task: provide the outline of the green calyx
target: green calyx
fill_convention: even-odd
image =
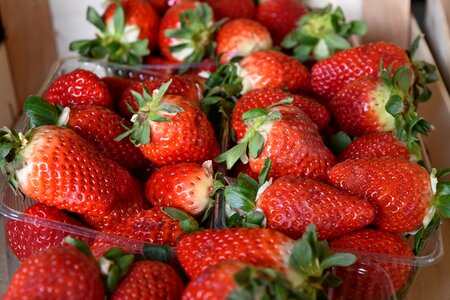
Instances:
[[[127,64],[138,64],[142,63],[142,58],[150,53],[148,46],[148,39],[138,39],[140,29],[136,26],[126,26],[125,13],[119,1],[117,1],[115,10],[111,21],[106,24],[96,10],[91,7],[87,8],[87,20],[97,28],[97,38],[92,40],[79,40],[72,42],[69,46],[70,51],[78,51],[81,56],[97,59],[102,59],[106,57],[109,62]]]
[[[111,247],[98,261],[99,266],[101,274],[103,275],[107,291],[109,294],[113,294],[115,290],[120,282],[128,273],[131,267],[135,260],[135,255],[124,252],[123,249],[116,247]]]
[[[171,46],[170,50],[175,57],[187,64],[197,64],[201,62],[203,58],[208,56],[212,58],[215,53],[215,48],[214,35],[226,20],[224,19],[217,22],[213,22],[213,12],[211,7],[205,3],[199,3],[197,2],[194,9],[185,11],[179,14],[180,25],[180,29],[168,29],[164,32],[166,36],[177,40],[176,44]]]
[[[89,247],[89,245],[82,241],[74,238],[70,236],[68,236],[64,238],[64,243],[75,247],[87,256],[91,258],[93,258],[94,257]]]
[[[151,94],[143,83],[142,86],[143,91],[142,94],[132,90],[131,92],[138,105],[138,111],[134,111],[130,104],[128,106],[129,110],[133,112],[134,114],[131,119],[133,126],[130,128],[123,124],[122,125],[126,130],[124,133],[115,138],[116,141],[120,141],[126,137],[130,138],[131,142],[138,146],[141,145],[145,145],[149,143],[151,139],[151,126],[152,122],[170,122],[169,116],[173,116],[184,111],[179,105],[162,102],[162,98],[171,84],[172,80],[169,81],[161,85],[160,90],[154,90],[152,94]]]
[[[30,128],[35,127],[46,125],[54,125],[63,126],[67,123],[69,116],[70,108],[65,108],[59,105],[47,102],[44,98],[37,96],[29,96],[26,100],[24,104],[23,111],[25,115],[29,117],[29,122]]]
[[[346,23],[342,9],[338,6],[333,12],[332,5],[327,5],[326,7],[312,10],[311,12],[303,16],[297,23],[297,28],[287,35],[282,42],[282,47],[288,49],[293,49],[294,57],[301,61],[305,61],[310,58],[314,58],[317,60],[321,60],[334,54],[338,51],[350,48],[351,44],[346,39],[352,35],[364,35],[367,31],[367,25],[361,21],[353,21]]]
[[[264,126],[271,124],[274,120],[280,120],[282,115],[279,110],[273,108],[279,105],[290,104],[294,99],[290,98],[281,101],[264,108],[255,108],[248,111],[242,115],[243,122],[247,125],[247,131],[245,135],[234,147],[215,158],[215,161],[221,163],[226,162],[227,169],[231,169],[236,162],[240,159],[244,164],[248,163],[247,148],[248,150],[248,155],[253,158],[257,158],[261,152],[265,142],[264,134],[268,134],[264,130]]]
[[[186,213],[178,209],[170,207],[163,207],[165,208],[161,208],[162,212],[164,213],[171,218],[176,220],[179,221],[179,224],[183,231],[187,233],[191,233],[199,230],[199,226],[197,222],[193,217]]]
[[[431,176],[432,184],[435,184],[434,192],[435,192],[433,204],[435,206],[436,210],[442,217],[446,218],[450,218],[450,182],[439,180],[443,177],[450,174],[450,168],[447,168],[437,171],[434,169],[430,176]],[[433,181],[433,175],[436,178]]]
[[[412,44],[409,51],[409,56],[413,69],[415,77],[412,93],[414,97],[414,105],[418,105],[420,102],[424,102],[430,99],[432,93],[428,85],[438,80],[438,76],[436,70],[436,66],[425,61],[421,60],[414,60],[414,56],[419,46],[422,36],[420,35],[415,38]]]

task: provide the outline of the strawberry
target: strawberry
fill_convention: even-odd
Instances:
[[[330,114],[326,107],[325,107],[310,97],[302,95],[294,95],[279,89],[263,88],[261,89],[255,89],[250,91],[241,97],[237,102],[233,110],[232,125],[236,133],[238,133],[237,137],[242,139],[241,133],[245,133],[245,126],[242,122],[242,115],[249,110],[259,107],[266,107],[288,98],[293,98],[292,104],[305,112],[308,116],[317,126],[319,130],[323,129],[328,123],[330,119]]]
[[[366,201],[350,195],[344,192],[338,190],[324,183],[305,178],[297,177],[285,176],[276,180],[262,191],[256,201],[256,208],[264,212],[266,219],[267,227],[281,232],[292,238],[297,239],[302,236],[305,231],[307,226],[312,223],[316,224],[319,239],[327,239],[348,233],[371,224],[375,217],[376,212],[373,206]]]
[[[111,76],[109,77],[103,77],[102,80],[105,84],[107,87],[112,99],[114,110],[117,111],[119,101],[124,91],[139,82],[137,80],[128,78],[116,77]]]
[[[70,44],[70,50],[74,51],[78,51],[81,55],[98,59],[107,57],[108,61],[117,63],[132,64],[137,64],[142,63],[142,58],[150,53],[156,47],[160,19],[156,12],[146,0],[121,0],[109,4],[102,18],[92,7],[88,7],[87,14],[87,20],[97,28],[98,36],[95,40],[81,40],[75,41]]]
[[[60,76],[53,82],[45,93],[44,98],[49,102],[65,106],[69,106],[84,105],[82,104],[104,106],[110,108],[112,107],[112,100],[107,87],[97,75],[89,71],[81,69],[77,69],[69,73]]]
[[[353,232],[330,241],[330,247],[337,250],[356,251],[356,255],[362,258],[366,255],[370,255],[370,253],[400,257],[405,257],[405,263],[383,262],[377,262],[377,265],[384,269],[389,276],[393,284],[395,291],[399,291],[405,284],[412,270],[412,266],[411,262],[407,263],[406,261],[407,257],[412,259],[413,254],[403,238],[397,235],[385,231],[372,229],[361,229],[361,230]],[[339,270],[338,273],[344,280],[347,276],[345,270]],[[368,276],[371,281],[377,280],[377,278],[372,278]],[[355,268],[357,268],[359,263],[355,263]],[[369,285],[370,281],[365,283],[365,285]]]
[[[46,299],[50,300],[62,299],[73,300],[77,299],[92,300],[104,300],[105,293],[99,269],[95,260],[89,252],[89,256],[72,245],[62,245],[53,247],[30,257],[30,258],[21,264],[18,270],[14,275],[8,288],[2,299],[6,300],[27,299]],[[87,248],[87,244],[83,246]]]
[[[209,206],[214,186],[213,172],[211,160],[201,165],[194,163],[182,163],[164,166],[152,174],[151,178],[146,182],[145,189],[145,194],[148,201],[155,207],[173,207],[183,209],[193,216],[201,216]]]
[[[125,120],[114,112],[104,107],[89,105],[82,105],[63,110],[50,104],[40,97],[29,96],[24,105],[24,113],[30,117],[30,125],[38,127],[44,125],[58,125],[67,126],[94,145],[105,156],[115,161],[127,169],[136,171],[142,169],[150,163],[143,155],[140,150],[133,145],[129,140],[115,141],[114,139],[125,131],[122,124],[128,125],[132,124]]]
[[[125,277],[116,288],[110,299],[114,300],[137,299],[160,299],[175,300],[180,299],[184,288],[184,285],[180,277],[172,267],[166,264],[156,261],[145,260],[133,263],[130,270]]]
[[[223,0],[205,0],[211,7],[213,9],[215,18],[219,20],[224,18],[231,19],[244,18],[249,19],[253,18],[256,10],[254,1],[250,0],[231,1]]]
[[[216,158],[216,162],[226,162],[229,170],[239,158],[244,163],[248,161],[253,172],[260,173],[267,157],[273,161],[269,176],[276,178],[286,175],[303,176],[315,179],[326,180],[328,171],[335,162],[334,156],[324,145],[316,126],[303,111],[293,105],[279,105],[286,102],[273,104],[265,109],[261,108],[256,108],[247,112],[242,115],[242,122],[248,127],[245,133],[238,127],[233,126],[237,141],[236,146]]]
[[[216,70],[216,63],[210,58],[206,58],[201,61],[198,65],[194,65],[186,66],[181,62],[168,59],[164,57],[154,56],[150,56],[144,61],[145,69],[163,75],[169,75],[186,72],[187,73],[182,75],[191,74],[198,74],[202,72],[202,71],[213,72]]]
[[[348,145],[338,156],[338,161],[344,161],[348,159],[354,160],[364,158],[377,158],[385,156],[397,157],[401,157],[406,159],[410,159],[411,155],[405,145],[394,137],[391,132],[375,132],[377,133],[366,134],[359,137]]]
[[[25,195],[41,203],[81,214],[88,214],[96,216],[101,216],[110,212],[118,199],[128,188],[131,181],[131,176],[124,168],[105,157],[90,144],[70,129],[49,125],[34,128],[25,135],[13,131],[5,127],[0,130],[0,143],[5,149],[1,157],[2,165],[2,171],[8,175],[8,181],[11,186],[19,190]]]
[[[380,72],[380,60],[384,66],[391,66],[391,75],[400,67],[406,65],[410,66],[410,61],[405,51],[401,48],[394,44],[385,42],[377,42],[341,51],[334,55],[315,64],[311,71],[311,83],[313,91],[320,96],[326,99],[330,99],[335,95],[348,83],[360,77],[367,76],[377,76]]]
[[[257,51],[270,49],[272,46],[272,40],[269,32],[266,27],[255,21],[243,18],[241,19],[236,19],[228,22],[224,25],[221,28],[218,32],[216,39],[217,46],[215,54],[220,55],[220,63],[226,63],[235,57],[239,56],[243,57],[253,52]]]
[[[329,171],[329,181],[335,186],[367,200],[377,207],[377,213],[374,224],[384,230],[395,232],[411,232],[417,230],[422,224],[427,225],[435,211],[432,207],[432,200],[439,209],[439,199],[433,200],[433,192],[429,175],[426,169],[419,165],[402,158],[386,157],[372,159],[362,159],[355,161],[349,160],[339,163]]]
[[[120,100],[119,105],[120,114],[128,119],[130,119],[134,112],[130,111],[129,104],[134,111],[138,111],[138,105],[136,100],[133,95],[133,91],[142,94],[143,90],[142,86],[145,85],[148,91],[152,92],[157,89],[159,89],[162,84],[170,80],[172,81],[167,92],[168,95],[178,95],[183,97],[194,105],[198,106],[200,102],[199,91],[196,86],[190,81],[185,79],[181,76],[177,75],[172,75],[170,76],[164,76],[151,80],[147,80],[136,84],[127,89],[123,94]]]
[[[25,220],[21,221],[15,220],[11,220],[6,223],[6,234],[9,247],[20,261],[24,261],[31,255],[42,251],[56,245],[62,245],[64,238],[70,233],[60,230],[36,223],[32,223]],[[39,203],[27,208],[24,212],[24,214],[44,219],[81,227],[86,227],[84,225],[75,219],[69,216],[59,209]]]
[[[201,3],[197,1],[186,1],[171,7],[162,18],[159,31],[158,42],[161,52],[168,59],[189,64],[193,63],[197,64],[201,62],[203,58],[213,54],[214,47],[213,43],[215,34],[223,22],[215,22],[212,9],[207,3]]]
[[[160,90],[155,90],[152,97],[145,86],[143,86],[143,95],[133,92],[133,95],[139,103],[139,111],[132,117],[133,127],[124,134],[118,137],[120,139],[129,136],[134,143],[139,145],[142,152],[148,158],[156,165],[173,164],[183,162],[196,162],[201,163],[216,156],[219,152],[219,146],[212,127],[204,113],[197,107],[193,105],[180,96],[170,95],[164,96],[170,84],[170,81],[161,86]]]
[[[302,16],[308,12],[308,9],[301,0],[260,0],[257,9],[256,20],[268,28],[272,36],[275,45],[279,45],[287,34],[294,30],[297,22]]]
[[[280,52],[269,50],[264,50],[251,53],[242,59],[239,64],[239,76],[242,80],[243,89],[240,93],[244,94],[252,89],[261,88],[275,88],[286,89],[292,93],[301,92],[308,92],[310,89],[310,75],[308,69],[298,61]]]

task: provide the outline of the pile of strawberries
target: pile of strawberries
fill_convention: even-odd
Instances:
[[[377,264],[389,275],[396,293],[402,290],[413,270],[407,260],[420,253],[428,236],[438,228],[440,216],[449,217],[449,183],[437,181],[449,171],[430,172],[424,166],[419,135],[426,135],[433,127],[416,113],[417,106],[431,96],[427,84],[436,80],[433,66],[413,58],[418,38],[408,52],[392,43],[379,42],[351,48],[346,39],[353,34],[363,34],[367,28],[360,21],[346,23],[341,11],[328,8],[311,11],[295,0],[262,0],[256,7],[253,1],[188,1],[124,0],[110,4],[102,16],[88,8],[88,18],[99,30],[95,41],[76,41],[70,46],[86,56],[124,63],[176,64],[179,74],[170,66],[160,72],[134,71],[129,78],[99,76],[81,68],[58,77],[41,96],[29,96],[23,108],[31,127],[26,133],[0,128],[0,167],[12,188],[37,202],[24,212],[28,215],[95,230],[97,236],[75,234],[37,224],[11,220],[6,223],[8,247],[23,263],[3,299],[24,299],[29,296],[51,299],[134,299],[258,299],[316,299],[332,294],[334,299],[362,299],[370,292],[374,300],[382,297],[377,271],[362,263],[378,254],[404,258],[405,264],[384,261]],[[368,277],[358,281],[357,268],[368,268]],[[114,241],[117,236],[129,239],[125,245]],[[415,234],[413,247],[404,237]],[[171,257],[170,265],[154,260]],[[69,234],[69,245],[61,245]]]

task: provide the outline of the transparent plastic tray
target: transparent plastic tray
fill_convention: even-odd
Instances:
[[[12,220],[16,220],[63,231],[76,236],[83,236],[89,239],[101,238],[106,241],[133,251],[139,251],[144,242],[101,232],[94,230],[66,224],[37,217],[28,216],[23,213],[29,206],[35,203],[33,200],[26,198],[14,193],[7,184],[4,177],[0,177],[0,214],[4,216],[5,228],[8,221]],[[149,79],[159,75],[155,72],[138,68],[79,58],[68,58],[57,62],[52,69],[48,77],[42,86],[38,94],[42,95],[51,83],[59,76],[79,68],[89,70],[95,73],[100,77],[111,76],[116,76],[141,79]],[[408,287],[411,283],[419,267],[429,266],[437,263],[443,254],[443,248],[442,235],[439,228],[426,242],[422,252],[418,255],[413,257],[404,257],[388,255],[368,253],[358,253],[366,263],[375,263],[375,264],[384,262],[403,265],[411,265],[414,271],[407,284]],[[1,280],[12,275],[20,264],[6,244],[7,250],[7,270],[0,270],[1,274]],[[23,117],[21,121],[17,126],[20,131],[26,129],[26,121]],[[408,242],[413,243],[413,238]]]

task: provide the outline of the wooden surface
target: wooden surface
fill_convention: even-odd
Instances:
[[[13,126],[15,121],[18,116],[18,112],[13,82],[11,76],[10,68],[7,53],[6,47],[3,42],[0,46],[0,104],[2,108],[0,111],[0,122],[1,126]]]
[[[15,88],[15,93],[20,108],[27,96],[37,92],[41,83],[46,76],[50,67],[57,58],[51,19],[47,0],[0,0],[0,7],[6,35],[6,43],[11,70]]]

